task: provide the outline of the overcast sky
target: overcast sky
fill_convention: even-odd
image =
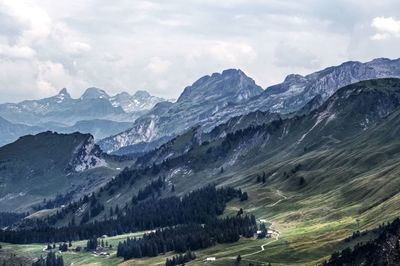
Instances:
[[[0,102],[46,97],[56,94],[62,87],[67,87],[73,97],[78,97],[87,87],[94,86],[102,88],[111,94],[123,91],[133,92],[139,89],[144,89],[155,95],[169,98],[178,96],[185,86],[189,85],[201,76],[229,68],[240,68],[263,87],[282,81],[287,74],[294,73],[306,74],[348,60],[367,61],[376,57],[400,58],[400,1],[396,0],[253,0],[249,1],[239,0],[172,0],[146,1],[124,0],[81,0],[77,1],[65,0],[0,0]]]

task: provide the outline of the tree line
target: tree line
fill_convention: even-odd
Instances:
[[[29,228],[16,231],[8,230],[0,230],[0,242],[4,242],[20,244],[35,243],[43,243],[66,242],[87,239],[104,235],[115,235],[144,230],[152,230],[158,228],[190,223],[203,224],[213,220],[224,211],[227,202],[235,198],[240,198],[244,192],[231,188],[217,188],[212,185],[194,191],[180,198],[175,196],[167,198],[154,199],[150,199],[122,208],[118,215],[111,219],[78,225],[71,223],[67,226],[63,227],[56,227],[50,226],[45,220],[30,220],[31,224]],[[89,197],[85,201],[90,202]]]
[[[376,235],[378,237],[365,243],[358,243],[352,248],[347,248],[339,252],[336,252],[332,254],[329,260],[323,262],[322,265],[326,266],[357,265],[400,265],[400,219],[398,218],[391,223],[382,225],[368,233]],[[353,234],[353,239],[356,239],[359,233]]]
[[[166,261],[165,266],[172,266],[179,265],[183,265],[188,262],[196,259],[196,254],[192,252],[190,251],[192,250],[188,250],[185,254],[179,254],[175,256],[174,256],[170,259],[171,258],[167,258]]]
[[[64,261],[62,256],[58,256],[54,253],[49,251],[45,259],[41,256],[36,262],[32,263],[32,266],[64,266]]]
[[[25,217],[29,215],[29,213],[28,212],[24,213],[3,212],[0,212],[0,228],[1,228],[13,225],[14,224],[19,221]]]
[[[253,216],[243,216],[229,217],[222,219],[215,218],[204,224],[185,224],[156,230],[156,231],[146,234],[141,239],[131,238],[119,243],[117,251],[117,256],[122,257],[126,260],[133,258],[152,257],[172,251],[179,253],[184,253],[189,251],[203,249],[210,247],[218,243],[230,243],[237,242],[241,236],[248,237],[253,237],[257,230],[256,218]]]

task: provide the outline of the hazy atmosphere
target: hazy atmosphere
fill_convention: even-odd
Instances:
[[[0,0],[0,265],[15,266],[183,266],[399,266],[400,261],[400,0],[252,0],[170,0],[78,0]]]
[[[199,1],[195,0],[179,1],[96,1],[92,0],[70,1],[35,0],[31,1],[13,0],[0,0],[0,102],[14,102],[29,98],[39,98],[53,95],[66,86],[73,97],[79,97],[87,87],[94,86],[105,89],[111,94],[123,91],[133,92],[139,89],[144,89],[155,95],[168,98],[176,98],[185,86],[189,85],[201,76],[229,68],[240,68],[263,87],[281,82],[286,75],[292,73],[306,74],[325,67],[338,64],[348,60],[367,61],[376,57],[397,58],[400,41],[400,2],[395,0],[369,1],[356,0],[338,1],[305,0],[299,1],[246,1],[240,0],[224,1]]]

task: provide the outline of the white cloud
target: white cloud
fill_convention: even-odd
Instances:
[[[287,74],[294,73],[306,74],[323,67],[341,63],[346,60],[366,61],[374,57],[398,57],[398,48],[400,44],[398,13],[400,2],[396,0],[343,0],[331,1],[309,0],[255,0],[250,2],[243,0],[223,0],[219,1],[179,0],[162,1],[150,0],[131,0],[109,1],[87,0],[74,1],[60,0],[0,0],[0,101],[12,101],[48,96],[63,87],[68,87],[73,96],[78,97],[87,86],[102,87],[112,94],[122,90],[133,91],[143,88],[163,97],[176,98],[183,88],[202,76],[228,68],[241,68],[263,87],[282,81]]]
[[[275,51],[274,62],[277,66],[284,67],[296,67],[310,69],[314,69],[320,67],[320,61],[317,56],[307,49],[302,49],[296,46],[295,43],[282,42],[277,45]]]
[[[18,39],[18,43],[26,45],[29,45],[33,42],[39,39],[47,37],[50,33],[51,27],[51,20],[45,10],[36,5],[32,5],[29,1],[17,0],[10,1],[2,0],[0,3],[0,10],[14,19],[16,23],[18,23],[22,29],[22,33]]]
[[[41,94],[47,95],[51,95],[51,94],[56,92],[62,87],[67,87],[72,86],[70,82],[71,78],[64,68],[62,64],[49,61],[43,62],[37,62],[37,66],[38,70],[37,75],[37,81],[36,79],[37,86]]]
[[[373,40],[387,40],[393,38],[399,38],[400,36],[400,20],[396,20],[392,17],[385,17],[381,16],[383,17],[375,17],[372,21],[371,26],[378,32],[370,38]]]
[[[9,59],[30,59],[34,57],[36,53],[33,49],[27,46],[16,46],[18,45],[11,46],[4,44],[0,44],[0,57],[6,58]]]
[[[169,68],[171,66],[171,62],[167,60],[165,60],[159,57],[152,57],[149,62],[145,69],[155,75],[160,75],[166,73],[166,72]]]
[[[210,56],[215,58],[221,63],[227,64],[236,65],[244,61],[242,60],[249,61],[256,59],[256,53],[251,45],[243,42],[227,42],[218,41],[214,42],[210,42],[204,46],[206,50],[210,55]]]
[[[74,55],[80,55],[90,51],[91,50],[91,46],[88,44],[83,42],[75,41],[71,43],[66,47],[66,49],[67,51]]]

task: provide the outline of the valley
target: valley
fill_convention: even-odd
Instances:
[[[30,211],[31,215],[12,225],[12,230],[0,230],[0,258],[4,260],[15,254],[15,261],[31,262],[48,253],[43,247],[52,243],[72,242],[72,246],[60,253],[67,265],[166,265],[166,259],[192,250],[197,257],[188,261],[184,265],[308,265],[321,265],[339,251],[380,239],[385,225],[399,217],[399,163],[400,143],[398,137],[400,130],[400,79],[389,77],[359,81],[336,89],[323,100],[313,97],[294,112],[248,111],[224,120],[210,114],[216,105],[231,101],[219,96],[203,109],[196,105],[223,88],[236,89],[240,95],[252,95],[243,92],[244,88],[254,92],[254,96],[244,97],[244,102],[260,96],[262,92],[241,72],[230,71],[217,75],[205,77],[186,89],[176,104],[159,105],[135,122],[139,131],[152,147],[150,151],[139,153],[133,147],[132,154],[105,154],[89,134],[62,134],[47,132],[25,137],[0,149],[3,188],[2,210]],[[171,127],[183,117],[170,115],[180,113],[190,101],[195,107],[193,114],[219,120],[207,131],[199,121],[183,125],[160,142],[157,136],[141,127],[141,122],[155,117],[156,111],[171,112],[166,123],[165,113],[157,118],[161,126]],[[90,250],[73,251],[76,246],[84,246],[92,238],[100,239],[102,235],[113,246],[108,255],[98,256]],[[32,203],[39,204],[44,197],[55,198],[58,193],[67,193],[76,185],[83,186],[63,203],[47,208],[32,209]],[[19,201],[6,197],[11,193],[18,194],[23,187],[29,196]],[[258,231],[271,234],[270,238],[259,237]],[[220,85],[221,79],[230,81],[225,85]],[[367,257],[360,256],[359,261],[366,261]],[[25,168],[33,174],[27,177]],[[242,86],[246,82],[255,86]]]

